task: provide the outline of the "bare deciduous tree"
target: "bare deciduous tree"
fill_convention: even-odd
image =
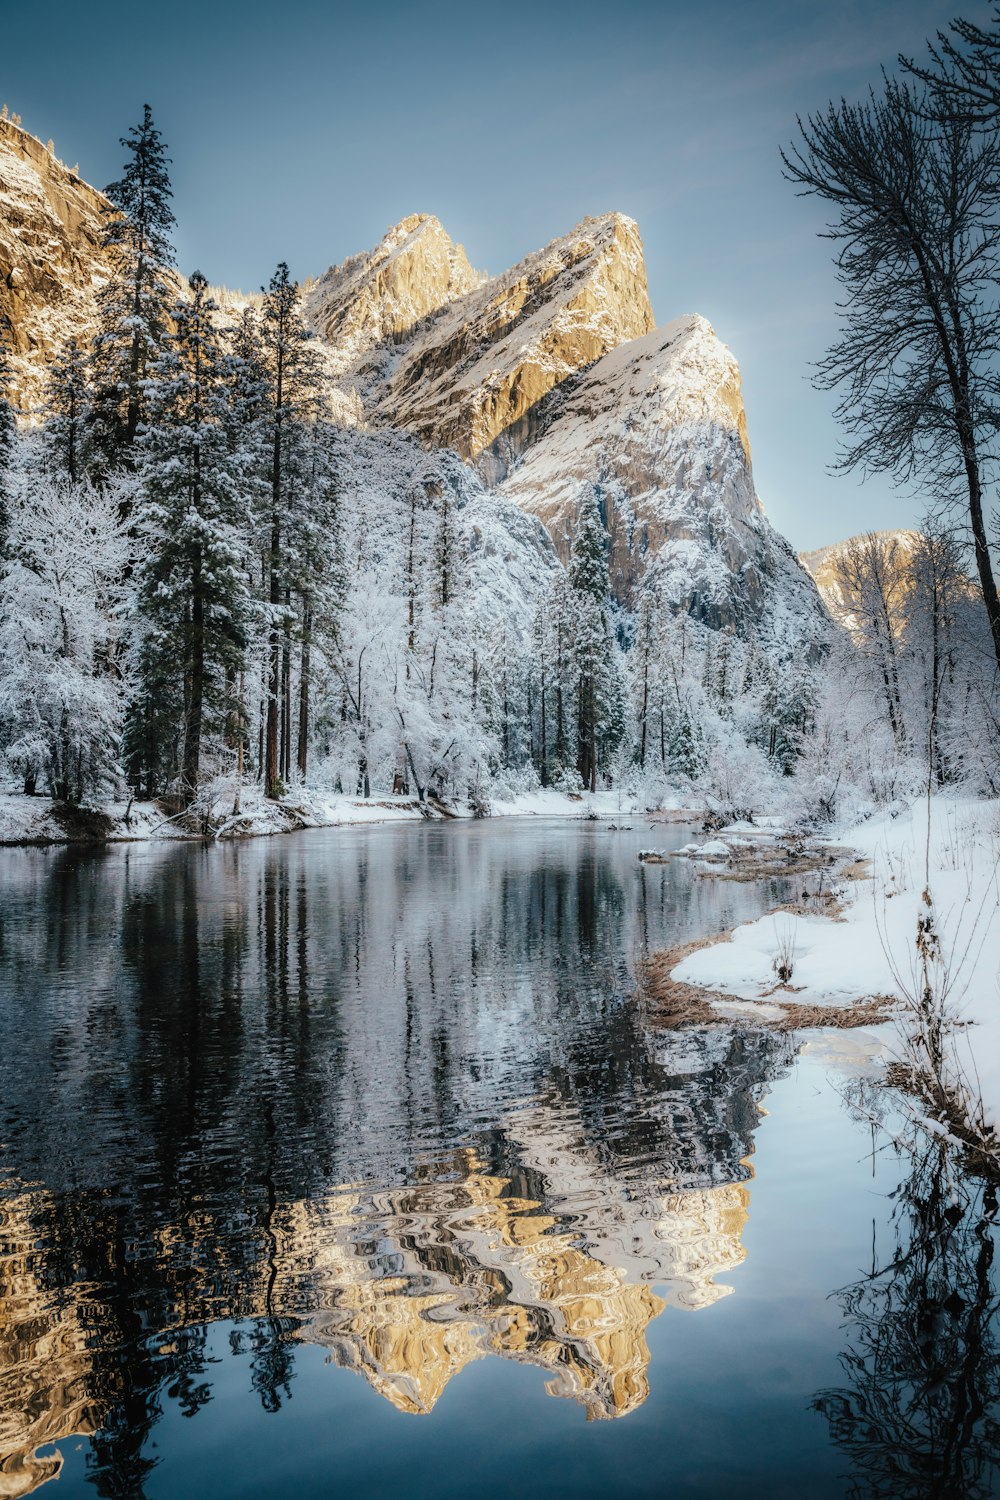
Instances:
[[[872,663],[884,695],[885,709],[895,742],[901,749],[907,740],[900,681],[900,653],[908,583],[907,561],[897,535],[873,532],[849,539],[838,560],[836,572],[837,585],[844,612],[844,620],[859,651]]]
[[[836,212],[825,233],[837,245],[836,272],[845,292],[842,333],[818,365],[817,384],[842,392],[836,411],[851,439],[839,466],[889,474],[904,482],[921,482],[943,511],[960,513],[969,530],[998,668],[1000,664],[1000,607],[984,518],[984,497],[997,455],[999,381],[995,359],[1000,342],[998,189],[1000,185],[1000,133],[936,108],[934,94],[916,95],[905,85],[888,80],[861,105],[830,104],[825,111],[799,122],[799,139],[782,156],[786,176],[805,195],[817,195]]]
[[[992,27],[983,27],[959,17],[951,23],[950,34],[939,31],[934,41],[928,43],[931,64],[922,66],[901,55],[899,61],[905,70],[930,88],[948,112],[982,124],[993,122],[1000,116],[1000,5],[991,14]]]

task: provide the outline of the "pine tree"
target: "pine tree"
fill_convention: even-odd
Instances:
[[[705,766],[704,737],[690,703],[685,697],[673,710],[670,717],[666,745],[666,766],[671,772],[693,780]]]
[[[341,548],[342,544],[336,478],[329,425],[317,420],[298,427],[290,450],[289,477],[297,501],[289,514],[285,552],[287,578],[296,608],[296,628],[299,651],[296,711],[288,710],[288,739],[292,738],[292,717],[297,719],[295,766],[301,780],[307,777],[312,721],[313,683],[317,650],[325,661],[325,650],[336,637],[346,586]]]
[[[446,476],[442,481],[434,486],[437,517],[437,524],[434,545],[435,601],[439,607],[446,608],[453,602],[459,587],[456,572],[459,565],[459,542],[455,511],[454,497]]]
[[[98,299],[99,327],[93,346],[94,440],[98,456],[95,466],[105,471],[134,466],[132,450],[145,415],[145,381],[149,369],[160,354],[167,336],[172,292],[166,270],[175,263],[170,235],[174,225],[167,157],[160,133],[154,126],[150,107],[145,104],[142,122],[120,141],[129,153],[121,179],[105,189],[111,205],[102,237],[111,274]]]
[[[608,593],[607,540],[599,509],[599,499],[596,492],[592,492],[581,504],[577,527],[573,542],[568,572],[571,585],[578,595],[588,597],[600,606],[604,605]]]
[[[638,762],[643,771],[646,766],[656,667],[656,651],[659,631],[657,596],[650,586],[643,591],[639,607],[635,648],[636,662],[633,676],[636,680],[636,715],[639,738],[637,749]]]
[[[539,670],[538,770],[543,785],[559,786],[569,778],[579,787],[579,779],[575,772],[576,751],[575,736],[572,732],[576,716],[576,696],[578,676],[575,652],[578,609],[577,596],[565,572],[559,570],[539,606],[534,633]]]
[[[597,493],[593,493],[582,503],[568,570],[575,618],[575,654],[578,671],[577,704],[577,767],[584,787],[595,792],[601,751],[608,749],[615,734],[609,720],[612,690],[612,650],[606,609],[607,585],[606,536],[600,513]]]
[[[149,790],[177,771],[187,801],[198,789],[205,741],[222,744],[234,714],[233,685],[243,668],[253,610],[248,572],[249,522],[241,455],[231,450],[227,417],[227,366],[213,322],[214,306],[204,277],[196,272],[189,281],[190,300],[175,305],[172,316],[175,331],[155,367],[148,397],[148,423],[143,440],[138,526],[146,548],[137,583],[139,690],[128,735],[132,776],[143,773]]]
[[[295,444],[301,440],[303,424],[317,416],[320,369],[318,359],[302,317],[298,285],[290,280],[287,263],[280,263],[264,294],[261,356],[266,382],[266,425],[270,458],[264,554],[269,614],[264,740],[264,785],[267,796],[274,797],[289,777],[291,765],[291,632],[293,624],[289,559],[284,556],[299,499],[293,481]]]
[[[269,430],[267,418],[268,379],[261,352],[261,321],[253,307],[245,307],[236,325],[229,330],[225,363],[227,388],[226,423],[230,453],[239,460],[251,523],[252,554],[247,560],[249,586],[255,598],[262,602],[267,592],[266,556],[269,533],[267,517],[270,482]],[[248,654],[247,669],[236,681],[231,739],[237,751],[237,778],[241,779],[255,749],[258,776],[263,765],[263,719],[259,707],[266,699],[262,610],[258,610],[257,628]],[[234,811],[239,811],[239,781]],[[257,733],[251,738],[250,731],[256,721]]]
[[[243,450],[250,468],[255,467],[261,471],[257,481],[263,496],[267,453],[266,428],[268,379],[261,352],[262,340],[261,321],[253,307],[246,307],[234,327],[230,329],[227,341],[227,428],[232,451]]]
[[[88,402],[88,364],[86,354],[73,336],[61,349],[50,365],[44,403],[45,424],[43,431],[43,444],[47,465],[54,474],[61,475],[75,484],[84,472]]]

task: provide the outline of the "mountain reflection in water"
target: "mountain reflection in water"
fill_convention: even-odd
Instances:
[[[574,827],[541,830],[445,829],[347,831],[232,847],[5,853],[0,878],[0,996],[6,1055],[0,1117],[3,1251],[0,1263],[0,1495],[26,1495],[60,1470],[60,1455],[35,1451],[77,1432],[90,1435],[88,1467],[100,1494],[140,1496],[152,1465],[148,1441],[168,1403],[195,1412],[212,1398],[205,1346],[211,1324],[234,1319],[233,1351],[249,1353],[259,1400],[277,1410],[292,1389],[297,1346],[317,1343],[405,1413],[429,1413],[450,1378],[489,1353],[543,1368],[550,1395],[575,1397],[592,1417],[618,1417],[642,1404],[648,1389],[647,1327],[666,1305],[697,1309],[730,1291],[715,1278],[739,1263],[758,1095],[791,1055],[787,1039],[722,1031],[652,1038],[630,1002],[632,961],[645,947],[725,926],[760,909],[762,892],[693,881],[685,864],[647,869],[635,859],[637,840]]]

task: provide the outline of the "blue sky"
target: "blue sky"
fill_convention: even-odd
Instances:
[[[808,370],[834,334],[836,287],[816,205],[796,199],[780,174],[778,150],[794,133],[795,117],[842,95],[857,97],[900,52],[919,53],[926,36],[947,23],[955,7],[921,0],[706,0],[700,3],[560,3],[359,5],[178,0],[168,7],[56,1],[46,6],[8,8],[0,57],[0,98],[98,187],[117,176],[123,156],[118,141],[149,100],[172,153],[180,265],[231,285],[256,289],[283,258],[301,278],[376,242],[389,224],[414,211],[435,212],[477,266],[496,273],[590,214],[617,208],[637,218],[645,241],[651,296],[658,323],[692,310],[707,316],[741,361],[758,490],[772,519],[800,550],[867,528],[908,524],[922,513],[921,498],[895,493],[886,481],[829,474],[839,443],[830,397],[812,390]],[[989,7],[971,2],[961,13],[984,20]]]

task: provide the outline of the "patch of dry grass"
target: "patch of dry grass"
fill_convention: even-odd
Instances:
[[[740,1004],[738,998],[726,993],[689,984],[672,977],[672,971],[690,954],[732,937],[731,931],[659,951],[643,963],[640,974],[640,992],[647,1016],[652,1023],[665,1029],[713,1026],[732,1026],[734,1022],[732,1011],[722,1015],[711,1003]],[[778,998],[777,986],[761,999],[781,1010],[780,1017],[766,1017],[751,1008],[754,1002],[747,1002],[746,1016],[735,1018],[738,1023],[750,1027],[764,1027],[783,1032],[814,1028],[850,1029],[873,1026],[888,1019],[896,1002],[889,996],[868,997],[844,1006],[820,1005]]]

